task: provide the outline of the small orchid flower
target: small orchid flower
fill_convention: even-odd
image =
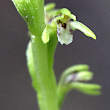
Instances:
[[[47,23],[47,24],[42,34],[42,40],[45,44],[46,43],[49,41],[49,36],[52,31],[56,31],[57,33],[58,41],[62,44],[66,44],[66,45],[70,44],[73,40],[73,31],[77,29],[83,32],[85,35],[94,39],[96,39],[96,37],[94,33],[86,26],[80,22],[76,21],[76,16],[72,14],[71,13],[68,9],[64,8],[62,9],[61,9],[57,11],[56,12],[52,20],[51,19],[51,23]]]
[[[81,65],[75,65],[68,68],[63,72],[60,80],[58,84],[59,90],[58,92],[60,92],[61,87],[65,88],[63,87],[68,88],[64,90],[64,93],[69,91],[73,89],[83,93],[85,94],[92,95],[98,95],[102,93],[100,91],[101,87],[100,85],[87,83],[85,83],[89,81],[93,78],[93,74],[90,70],[89,72],[89,66],[84,64],[79,64]]]

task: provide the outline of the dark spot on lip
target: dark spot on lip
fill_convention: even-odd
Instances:
[[[62,27],[64,27],[65,30],[66,28],[66,23],[64,23],[63,22]]]
[[[70,33],[73,34],[73,30],[71,29],[70,28]]]
[[[70,21],[75,21],[72,19],[70,19]]]
[[[61,20],[58,20],[57,22],[58,24],[61,23]]]

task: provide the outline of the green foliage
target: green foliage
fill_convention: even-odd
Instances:
[[[32,84],[37,94],[39,106],[41,110],[59,110],[65,97],[69,91],[74,89],[75,90],[79,91],[85,94],[92,95],[99,95],[100,93],[101,86],[96,84],[93,84],[85,83],[93,78],[93,73],[89,70],[89,66],[84,64],[76,65],[72,66],[68,68],[63,72],[58,84],[56,83],[56,79],[54,73],[53,66],[54,60],[54,55],[58,40],[61,44],[66,44],[66,45],[70,44],[73,40],[73,31],[77,29],[84,33],[85,35],[94,39],[96,39],[96,37],[94,33],[86,26],[80,22],[76,21],[76,16],[72,14],[71,13],[68,9],[64,8],[60,9],[61,10],[55,9],[55,3],[53,3],[47,4],[44,8],[44,0],[12,0],[12,1],[17,9],[17,10],[26,22],[28,26],[30,33],[31,39],[27,47],[26,55],[27,59],[27,64],[31,78],[32,78]]]

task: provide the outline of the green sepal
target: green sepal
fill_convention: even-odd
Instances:
[[[64,79],[63,82],[64,84],[68,84],[72,82],[83,82],[90,81],[93,77],[93,73],[89,71],[80,71],[80,72],[68,74]]]
[[[64,15],[62,13],[62,15],[55,17],[54,18],[54,22],[56,22],[56,21],[64,19]]]
[[[55,31],[55,28],[49,25],[46,25],[46,26],[43,32],[41,37],[43,42],[44,43],[50,42],[49,41],[49,36],[51,32]]]
[[[100,88],[101,90],[101,86],[97,84],[90,84],[78,82],[75,82],[69,85],[71,89],[74,89],[88,95],[100,95],[101,93]]]
[[[49,11],[55,8],[56,4],[54,3],[49,3],[45,5],[44,9],[45,11]]]
[[[52,20],[55,14],[58,10],[59,9],[55,9],[45,12],[45,23],[48,24],[50,22],[52,22]]]
[[[66,69],[63,73],[64,77],[65,76],[71,73],[76,73],[81,71],[85,71],[89,69],[89,66],[85,64],[80,64],[78,65],[74,65]]]
[[[71,13],[70,18],[73,19],[75,22],[76,20],[76,16],[72,14]]]
[[[93,77],[93,73],[89,71],[82,71],[78,72],[76,79],[76,81],[90,81]]]
[[[71,16],[71,12],[66,8],[61,8],[63,9],[58,10],[55,15],[56,16],[62,14],[66,15],[70,17]]]
[[[71,13],[68,9],[64,8],[63,8],[59,10],[58,10],[55,15],[54,21],[56,22],[57,20],[61,20],[65,22],[66,21],[68,20],[66,19],[74,19],[72,20],[76,21],[76,16],[72,14]]]
[[[76,30],[77,29],[84,33],[85,35],[94,39],[96,39],[96,35],[86,26],[82,23],[77,21],[72,21],[70,24],[73,30]]]
[[[48,16],[51,16],[49,17],[53,18],[58,10],[59,9],[54,9],[52,10],[51,10],[47,12]]]

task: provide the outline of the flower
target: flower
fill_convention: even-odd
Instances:
[[[64,94],[66,91],[66,93],[71,90],[73,89],[83,93],[85,94],[92,95],[100,95],[101,93],[100,88],[101,90],[101,86],[97,84],[93,84],[87,83],[86,82],[91,80],[93,78],[93,74],[90,70],[89,72],[89,66],[84,64],[79,64],[81,65],[75,65],[68,68],[63,72],[59,82],[58,84],[59,90],[59,92],[62,91],[62,87],[66,89],[63,89]]]
[[[64,44],[69,45],[73,40],[73,31],[75,31],[77,29],[84,33],[85,35],[94,39],[96,39],[96,37],[94,33],[86,26],[80,22],[76,21],[76,16],[72,14],[71,13],[68,9],[64,8],[57,11],[55,10],[53,10],[50,11],[45,14],[46,16],[46,23],[47,23],[45,28],[42,34],[42,41],[45,43],[49,42],[50,33],[53,31],[57,31],[57,33],[58,41],[62,44]],[[53,15],[52,13],[54,11]],[[53,16],[54,13],[54,18]]]
[[[58,41],[62,44],[66,44],[66,45],[70,44],[73,40],[73,30],[71,26],[70,25],[71,19],[75,21],[76,20],[76,16],[72,14],[71,13],[68,9],[64,8],[62,9],[58,11],[57,11],[56,15],[53,20],[55,23],[57,27],[57,33]]]

